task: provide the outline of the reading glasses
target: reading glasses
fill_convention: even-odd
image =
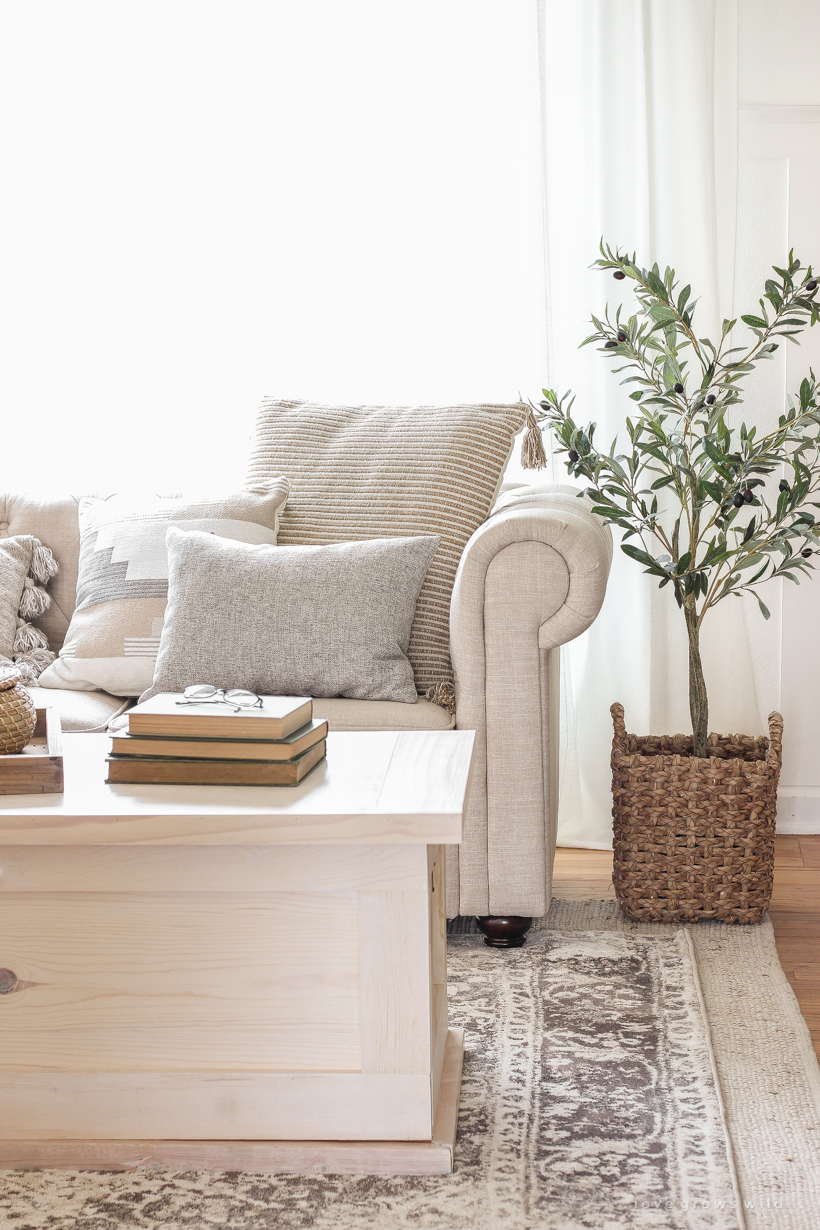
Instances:
[[[242,689],[230,689],[226,690],[210,685],[190,685],[185,688],[180,699],[175,702],[177,705],[224,704],[231,706],[236,713],[244,709],[258,707],[263,708],[262,697],[250,691]]]

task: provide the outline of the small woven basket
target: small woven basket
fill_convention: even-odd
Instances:
[[[610,707],[615,729],[611,755],[614,834],[613,880],[617,901],[625,914],[634,921],[687,922],[711,919],[729,923],[752,923],[761,920],[769,906],[773,884],[776,795],[781,764],[783,719],[776,711],[769,714],[769,738],[709,734],[707,759],[692,756],[693,736],[637,736],[626,733],[623,706],[615,704]]]
[[[16,754],[21,752],[33,735],[36,724],[36,708],[29,694],[21,683],[21,673],[16,667],[0,667],[0,755]]]

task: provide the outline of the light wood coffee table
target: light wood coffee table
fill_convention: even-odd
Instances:
[[[473,732],[331,733],[326,760],[297,788],[105,785],[106,736],[65,736],[65,795],[0,796],[0,1166],[126,1168],[158,1162],[179,1168],[380,1173],[444,1173],[451,1168],[464,1039],[447,1025],[443,845],[460,842],[473,743]]]

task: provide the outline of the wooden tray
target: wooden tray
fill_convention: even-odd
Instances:
[[[37,708],[37,721],[32,740],[21,753],[12,755],[0,755],[0,795],[20,794],[63,793],[63,766],[60,719],[54,707]]]

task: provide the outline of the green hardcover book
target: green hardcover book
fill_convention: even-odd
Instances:
[[[211,759],[226,760],[291,761],[327,736],[327,721],[313,720],[282,739],[208,739],[203,737],[140,735],[124,732],[111,735],[111,753],[115,756],[131,757]]]

